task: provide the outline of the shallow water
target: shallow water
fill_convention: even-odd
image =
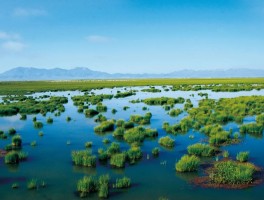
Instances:
[[[113,181],[117,177],[125,175],[131,178],[133,184],[131,188],[127,190],[110,190],[110,199],[157,199],[160,197],[166,197],[171,200],[174,199],[195,199],[199,200],[220,199],[253,199],[264,194],[264,184],[259,185],[251,188],[240,190],[212,189],[198,187],[191,184],[190,181],[198,175],[195,173],[182,174],[175,171],[175,163],[186,151],[188,145],[201,141],[205,138],[204,135],[194,131],[189,131],[186,135],[170,136],[176,140],[176,146],[171,150],[166,149],[161,147],[161,152],[159,158],[153,158],[151,155],[152,148],[158,146],[158,138],[154,140],[146,140],[141,147],[144,154],[143,159],[138,163],[134,165],[127,165],[125,169],[115,169],[98,163],[95,169],[73,166],[71,162],[71,151],[84,149],[84,143],[88,141],[93,141],[92,151],[97,154],[97,148],[106,147],[102,142],[102,138],[108,138],[112,141],[115,141],[111,134],[99,135],[95,134],[93,129],[97,124],[93,119],[85,118],[84,114],[77,112],[77,108],[73,104],[70,97],[83,93],[76,91],[74,92],[51,92],[34,94],[33,96],[39,96],[45,94],[69,97],[69,102],[65,105],[66,111],[59,117],[55,117],[53,113],[48,113],[46,117],[37,114],[37,119],[45,124],[41,130],[33,128],[32,118],[36,115],[28,115],[27,121],[20,121],[20,116],[0,117],[0,130],[6,131],[13,126],[23,138],[23,151],[28,152],[29,156],[27,161],[21,163],[17,166],[9,166],[3,163],[3,158],[0,158],[0,199],[81,199],[75,194],[77,181],[85,175],[98,175],[106,173],[110,174]],[[239,96],[264,95],[264,90],[258,91],[229,92],[193,91],[173,91],[158,93],[152,93],[140,92],[143,87],[136,87],[132,89],[140,90],[136,95],[125,98],[104,100],[103,104],[107,105],[108,110],[104,115],[110,119],[123,119],[128,120],[131,114],[143,114],[150,111],[152,115],[150,127],[158,130],[159,134],[159,138],[167,134],[161,128],[164,120],[172,124],[179,121],[188,114],[183,113],[177,117],[170,117],[162,106],[147,106],[149,111],[142,111],[142,107],[147,105],[141,103],[133,104],[129,103],[130,100],[164,96],[171,97],[179,97],[190,98],[196,107],[201,97],[197,95],[200,92],[207,92],[210,98],[218,99],[235,97]],[[264,167],[264,146],[263,138],[255,138],[246,134],[241,143],[236,145],[227,146],[223,148],[228,150],[231,157],[235,158],[237,151],[250,151],[250,160],[259,166]],[[47,187],[32,191],[27,190],[26,184],[31,178],[47,181]],[[124,91],[124,89],[109,89],[95,90],[95,94],[115,94],[117,90]],[[231,127],[235,132],[238,131],[238,125],[234,123],[230,123],[224,126],[227,131]],[[7,140],[0,140],[0,149],[4,148],[5,145],[10,143],[10,138]],[[13,190],[11,186],[13,182],[19,182],[20,189]],[[246,124],[255,120],[254,116],[243,119]],[[54,119],[53,124],[46,124],[46,118],[50,116]],[[121,143],[122,150],[130,147],[125,143]],[[37,147],[30,146],[30,142],[37,141]],[[37,135],[40,130],[44,132],[43,138]],[[66,122],[66,116],[71,116],[72,121]],[[111,111],[113,108],[117,109],[117,113],[112,115]],[[92,199],[98,199],[97,194],[89,196]],[[184,104],[176,104],[175,107],[182,108]],[[123,106],[129,106],[129,110],[123,111]],[[161,161],[167,161],[167,165],[161,165]],[[189,139],[190,134],[194,135],[195,139]],[[71,145],[66,145],[67,141],[70,141]],[[147,154],[151,156],[147,160]],[[194,93],[194,97],[189,96]],[[208,160],[212,162],[214,158]]]

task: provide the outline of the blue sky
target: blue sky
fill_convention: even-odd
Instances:
[[[150,72],[154,73],[169,72],[184,69],[211,69],[250,68],[259,69],[264,68],[264,0],[258,0],[76,0],[72,1],[68,0],[0,0],[0,72],[19,66],[46,68],[60,67],[65,68],[84,67],[105,72],[138,73]]]

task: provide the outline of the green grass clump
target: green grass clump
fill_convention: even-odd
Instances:
[[[161,150],[157,147],[156,147],[152,149],[152,155],[157,157],[159,155],[160,151]]]
[[[161,137],[159,140],[159,144],[165,147],[170,148],[174,147],[175,145],[175,140],[172,139],[168,136],[164,136],[166,137]]]
[[[106,138],[105,138],[101,141],[105,144],[109,144],[111,142],[110,139]]]
[[[92,94],[93,95],[83,94],[85,95],[81,95],[72,97],[72,99],[74,103],[75,106],[83,106],[84,109],[87,109],[88,106],[84,104],[90,104],[95,105],[101,102],[105,99],[110,99],[114,96],[112,95],[106,94],[102,94],[98,95]]]
[[[249,158],[249,152],[239,152],[236,157],[236,161],[237,160],[241,162],[247,162]]]
[[[158,134],[157,130],[153,129],[143,128],[145,127],[139,126],[127,130],[124,134],[124,140],[129,143],[131,144],[134,143],[140,143],[144,141],[144,139],[148,137],[153,138],[158,136]]]
[[[35,121],[34,123],[34,127],[38,129],[42,128],[43,127],[43,123],[41,122]]]
[[[208,136],[214,135],[218,133],[219,132],[223,131],[223,127],[221,125],[217,124],[211,124],[207,125],[201,128],[200,131],[201,132],[207,135]]]
[[[168,133],[176,135],[179,134],[183,134],[187,133],[190,128],[192,128],[193,124],[193,120],[189,117],[186,117],[180,121],[180,123],[172,125],[168,125],[170,124],[168,122],[164,122],[163,125],[163,129]]]
[[[131,107],[128,106],[124,106],[123,109],[125,111]]]
[[[187,111],[192,108],[193,108],[193,104],[190,102],[186,102],[184,105],[184,110]]]
[[[89,176],[85,176],[77,182],[77,190],[80,194],[81,197],[85,197],[88,195],[86,194],[92,193],[97,191],[97,182],[94,177]]]
[[[47,117],[47,122],[48,124],[52,124],[53,122],[53,120],[50,116],[48,119]]]
[[[239,139],[239,133],[237,132],[235,132],[233,136],[235,139]]]
[[[101,198],[108,198],[109,194],[109,187],[108,183],[102,183],[104,184],[100,184],[98,191],[98,197]]]
[[[185,155],[183,156],[182,156],[180,160],[177,162],[175,166],[176,170],[176,171],[181,172],[190,172],[197,171],[197,170],[199,166],[200,162],[199,158],[194,155],[188,156],[190,155]]]
[[[169,113],[170,116],[175,117],[179,115],[183,112],[181,109],[172,109]]]
[[[98,103],[96,107],[96,111],[101,112],[106,112],[107,110],[107,106],[103,105],[100,101],[100,103]]]
[[[92,155],[89,151],[83,150],[79,151],[72,151],[72,160],[75,165],[80,166],[92,167],[96,167],[96,156]]]
[[[0,134],[0,139],[7,139],[8,138],[7,134]]]
[[[224,158],[228,158],[229,156],[229,152],[227,151],[223,151],[223,156]]]
[[[5,131],[0,130],[0,139],[7,139],[8,136],[6,136],[8,135],[3,132]]]
[[[107,174],[103,175],[101,175],[98,180],[98,184],[100,185],[107,184],[108,185],[110,180],[110,176]]]
[[[125,122],[123,119],[120,119],[116,121],[116,126],[119,127],[123,127],[123,126]]]
[[[83,113],[84,109],[84,107],[82,106],[78,106],[77,112],[79,113]]]
[[[68,102],[67,101],[68,100],[64,97],[51,97],[47,100],[39,100],[36,98],[32,98],[34,97],[30,96],[25,98],[23,101],[3,102],[0,106],[0,115],[9,116],[19,114],[17,113],[21,114],[21,118],[22,120],[26,119],[25,116],[27,114],[36,114],[40,113],[44,116],[47,112],[53,112],[57,110],[65,110],[63,104]],[[63,99],[67,100],[64,102],[61,101],[65,101]]]
[[[231,185],[240,184],[250,184],[253,180],[253,176],[256,170],[256,168],[253,164],[249,163],[240,163],[233,161],[219,161],[214,164],[214,166],[210,172],[209,175],[210,180],[214,183],[221,184],[233,184]]]
[[[102,175],[99,177],[98,184],[98,197],[101,198],[108,198],[109,194],[109,183],[110,179],[109,175]]]
[[[34,190],[37,189],[38,184],[37,186],[37,180],[36,179],[32,179],[30,180],[29,180],[27,184],[27,188],[30,190]]]
[[[213,156],[216,152],[215,148],[210,146],[210,145],[199,143],[195,143],[197,144],[190,145],[187,147],[188,151],[189,154],[192,155],[200,156],[204,157],[208,157]]]
[[[184,103],[185,99],[184,101],[184,98],[180,97],[176,98],[162,97],[158,97],[154,98],[148,98],[143,100],[144,103],[148,105],[172,105],[178,103]]]
[[[27,115],[25,114],[21,114],[20,120],[26,120],[27,119]]]
[[[94,128],[94,131],[97,133],[103,133],[109,131],[113,131],[114,129],[114,124],[115,124],[113,120],[107,120],[109,121],[105,121],[103,122],[99,125]]]
[[[77,190],[81,198],[82,197],[83,198],[88,196],[89,194],[97,192],[99,198],[107,198],[109,197],[110,181],[110,176],[107,174],[103,175],[102,175],[98,178],[91,176],[85,176],[79,180],[78,179],[77,186]],[[131,183],[131,181],[129,178],[125,177],[122,178],[118,179],[116,179],[116,184],[113,184],[113,188],[126,188],[130,187]]]
[[[140,148],[141,147],[132,147],[126,152],[127,156],[127,157],[130,163],[134,163],[139,160],[140,160],[142,156],[142,152]]]
[[[87,195],[91,193],[98,192],[98,197],[101,198],[108,198],[109,194],[109,183],[110,179],[109,175],[102,175],[97,179],[91,176],[85,176],[77,182],[77,190],[79,193],[81,198],[82,197],[87,197]]]
[[[199,106],[188,110],[189,116],[197,123],[202,127],[203,126],[207,127],[208,126],[221,126],[219,125],[211,125],[214,124],[225,124],[234,121],[238,123],[242,123],[245,116],[250,116],[259,115],[264,112],[263,101],[263,96],[239,96],[241,97],[229,98],[220,98],[219,100],[209,99],[203,99],[199,101]],[[249,132],[259,132],[258,126],[251,127],[244,126],[240,127],[242,132],[247,132],[247,127]],[[223,131],[223,129],[222,129],[218,131]],[[209,130],[207,134],[209,135]]]
[[[38,134],[40,137],[44,136],[44,134],[41,130]]]
[[[212,135],[212,133],[209,138],[209,143],[212,145],[218,146],[228,142],[231,141],[231,133],[226,131],[223,131],[216,133]]]
[[[88,109],[86,110],[85,111],[85,116],[90,118],[95,116],[96,115],[100,113],[96,110],[92,109]]]
[[[16,130],[14,128],[10,128],[8,131],[9,135],[15,135],[16,134]]]
[[[93,144],[92,142],[86,142],[85,145],[86,148],[91,148]]]
[[[140,103],[141,102],[140,99],[136,99],[135,101],[135,99],[128,102],[135,104],[136,103]]]
[[[263,133],[263,126],[262,124],[254,123],[250,123],[248,124],[244,124],[241,126],[240,127],[240,133],[244,133],[255,134],[262,135]]]
[[[143,142],[143,141],[145,137],[145,128],[141,127],[137,127],[130,129],[126,131],[125,130],[124,136],[124,140],[128,142],[129,143],[139,143]]]
[[[130,129],[128,128],[133,128],[134,127],[134,123],[130,121],[126,122],[122,119],[120,119],[116,121],[116,125],[119,129],[119,127],[121,128]]]
[[[108,156],[111,157],[113,155],[117,153],[120,153],[120,144],[115,142],[112,142],[110,146],[108,147],[106,151]]]
[[[5,155],[4,160],[6,164],[18,164],[19,162],[19,156],[17,152],[13,151],[9,152]]]
[[[129,129],[134,127],[134,123],[129,121],[127,122],[125,122],[122,127],[126,129]]]
[[[257,124],[259,124],[263,126],[264,126],[264,113],[262,114],[257,115],[256,120]]]
[[[16,135],[12,137],[12,146],[19,148],[21,148],[22,144],[22,139],[20,135]]]
[[[118,93],[113,97],[118,98],[123,98],[137,94],[135,92],[131,90],[132,91],[129,91],[121,93],[121,92]]]
[[[115,184],[112,186],[115,188],[129,188],[131,185],[131,179],[127,177],[122,177],[124,178],[117,178]]]
[[[69,116],[67,116],[66,119],[67,122],[69,122],[73,119]]]
[[[37,117],[35,115],[32,119],[33,122],[36,122],[37,121]]]
[[[158,136],[158,131],[156,129],[152,129],[146,128],[145,131],[145,137],[152,138],[154,138]]]
[[[103,115],[101,114],[100,113],[94,121],[97,122],[102,122],[107,121],[107,118]]]
[[[99,161],[104,162],[106,162],[107,161],[109,157],[107,153],[107,151],[105,151],[102,149],[98,149],[98,157]]]
[[[143,92],[148,92],[157,93],[161,92],[161,90],[154,87],[150,87],[150,88],[140,90]]]
[[[122,138],[125,132],[125,128],[121,127],[117,127],[113,133],[113,136],[116,137]]]
[[[5,147],[5,150],[8,151],[19,149],[11,144],[7,144]],[[20,147],[19,148],[20,150]]]
[[[116,109],[112,109],[111,113],[112,111],[112,114],[114,114],[118,111]]]
[[[112,155],[110,159],[110,165],[117,168],[121,168],[125,167],[126,155],[125,153],[118,153],[113,155]]]
[[[165,111],[169,111],[171,108],[171,106],[169,105],[164,105],[163,107]]]
[[[231,136],[232,132],[230,132],[224,131],[222,126],[218,124],[209,124],[200,129],[200,131],[208,136],[209,136],[209,143],[212,145],[214,145],[218,146],[231,141]]]
[[[152,116],[153,115],[149,112],[144,115],[146,116],[136,115],[131,115],[130,117],[130,121],[135,123],[138,124],[143,125],[150,124],[150,120]]]

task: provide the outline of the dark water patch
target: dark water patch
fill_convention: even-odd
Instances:
[[[0,185],[10,184],[16,182],[24,182],[28,179],[25,177],[8,177],[4,178],[6,177],[1,177],[0,180]]]

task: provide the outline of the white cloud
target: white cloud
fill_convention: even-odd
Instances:
[[[15,40],[20,39],[20,38],[19,34],[12,33],[8,33],[3,31],[0,31],[0,39],[3,40],[11,40],[9,39]]]
[[[13,10],[12,15],[16,17],[21,17],[36,16],[44,16],[48,14],[47,11],[40,9],[24,8],[17,8]]]
[[[26,46],[21,40],[21,38],[19,34],[15,33],[9,33],[4,31],[0,31],[0,48],[7,52],[19,52],[23,50]]]
[[[95,35],[90,35],[84,38],[90,42],[97,43],[104,43],[108,42],[112,40],[111,38],[105,36]]]
[[[26,46],[24,43],[16,41],[7,41],[3,43],[2,44],[2,48],[5,50],[13,52],[19,52],[23,50]]]

